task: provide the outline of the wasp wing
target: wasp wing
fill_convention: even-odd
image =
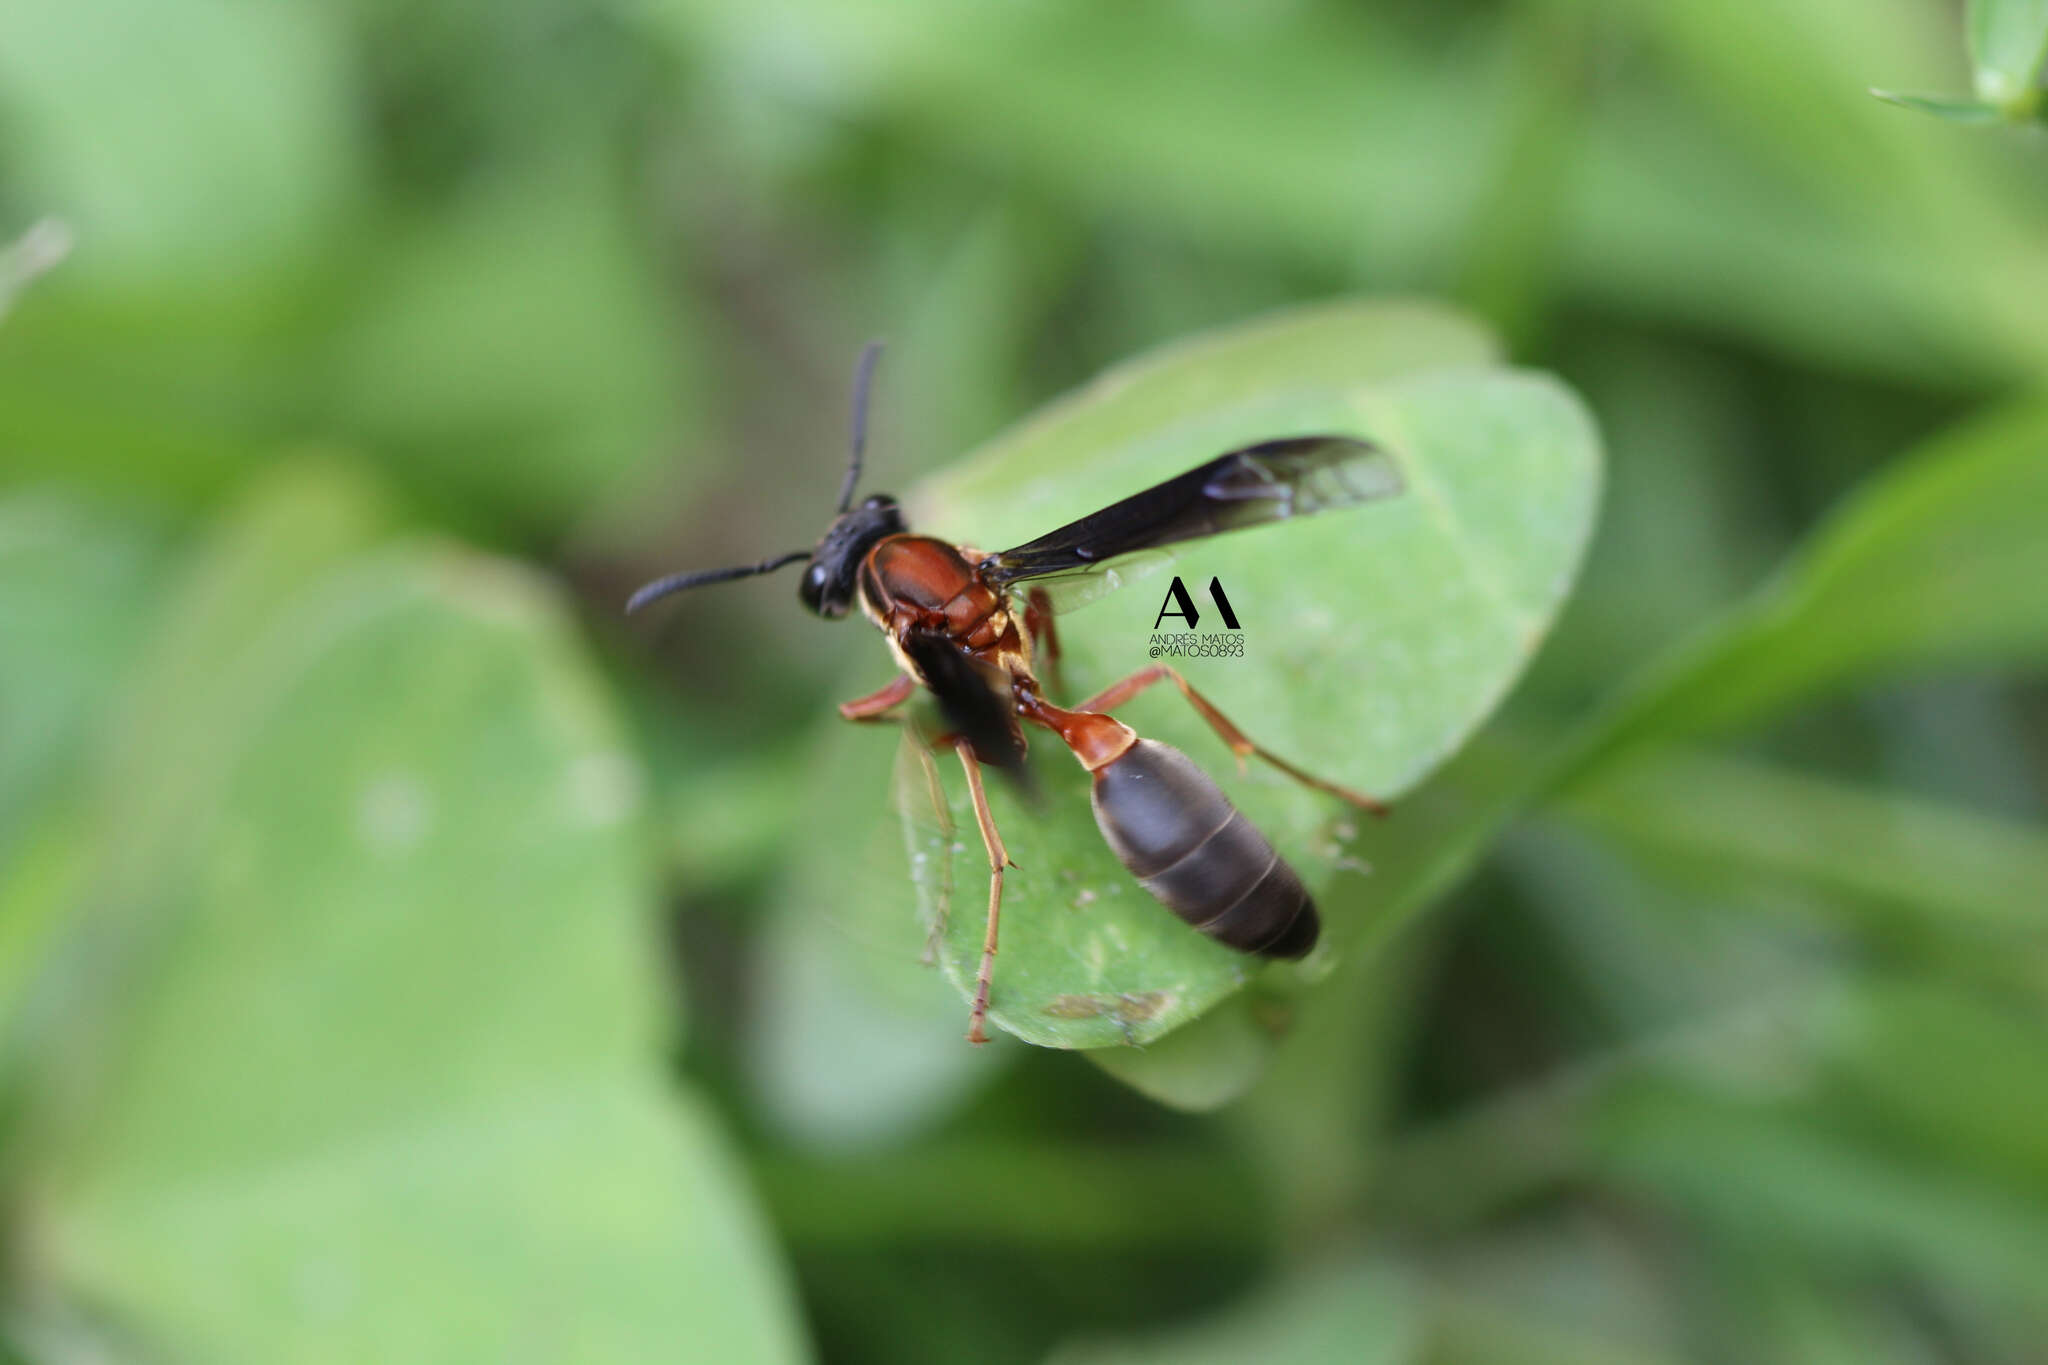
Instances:
[[[967,738],[978,761],[1025,783],[1025,745],[1008,672],[960,648],[942,631],[911,631],[902,641],[905,652],[936,699],[942,720],[950,733]]]
[[[1337,434],[1273,439],[1232,451],[1020,546],[991,556],[980,567],[998,587],[1038,579],[1090,576],[1099,581],[1079,591],[1062,593],[1071,606],[1170,560],[1169,545],[1391,496],[1405,486],[1392,453],[1370,442]],[[1108,562],[1138,556],[1128,567]]]
[[[1177,562],[1176,547],[1167,546],[1126,553],[1108,563],[1055,571],[1034,576],[1019,585],[1028,587],[1034,597],[1043,594],[1047,608],[1056,616],[1063,616]]]

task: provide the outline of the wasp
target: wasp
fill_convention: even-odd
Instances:
[[[743,566],[666,575],[631,594],[628,613],[679,591],[768,573],[803,560],[799,599],[815,615],[838,620],[854,605],[883,633],[900,671],[889,685],[837,708],[850,721],[890,720],[921,686],[935,697],[944,728],[932,742],[955,751],[964,771],[990,873],[986,927],[967,1038],[983,1044],[997,949],[1004,869],[1013,864],[990,812],[982,776],[984,766],[1023,780],[1027,726],[1051,732],[1091,775],[1093,816],[1111,851],[1146,891],[1191,926],[1241,952],[1265,958],[1300,959],[1320,936],[1320,916],[1300,876],[1200,768],[1176,748],[1141,736],[1109,713],[1158,682],[1169,681],[1241,761],[1256,757],[1298,781],[1377,815],[1386,809],[1373,798],[1311,775],[1254,742],[1171,666],[1149,665],[1069,708],[1049,700],[1034,663],[1041,654],[1054,674],[1060,652],[1049,585],[1059,580],[1106,579],[1120,560],[1165,546],[1357,504],[1399,493],[1404,485],[1392,455],[1372,442],[1334,434],[1284,435],[1235,449],[1016,547],[992,553],[910,530],[898,501],[883,493],[853,503],[863,467],[868,399],[879,345],[870,343],[860,358],[854,385],[851,456],[834,519],[816,545]]]

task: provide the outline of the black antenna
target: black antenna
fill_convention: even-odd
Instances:
[[[868,401],[873,372],[884,343],[878,339],[866,344],[858,362],[854,384],[852,418],[852,452],[850,465],[843,484],[837,511],[842,514],[849,510],[862,468],[865,447]]]
[[[810,558],[813,552],[806,549],[792,552],[751,565],[712,570],[683,572],[661,578],[647,584],[633,593],[624,610],[630,614],[654,601],[678,591],[700,586],[769,573],[797,560]]]
[[[814,550],[798,550],[751,565],[713,570],[683,572],[660,578],[641,587],[630,597],[624,610],[629,614],[677,591],[769,573],[800,559],[810,559]],[[873,373],[884,343],[874,339],[865,346],[857,364],[854,386],[852,414],[852,453],[837,509],[841,515],[848,511],[863,467],[869,397]]]

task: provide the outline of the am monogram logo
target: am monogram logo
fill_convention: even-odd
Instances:
[[[1174,576],[1155,619],[1154,630],[1158,629],[1165,616],[1173,615],[1183,619],[1188,630],[1194,630],[1199,620],[1199,613],[1181,578]],[[1241,629],[1219,579],[1213,576],[1207,590],[1228,630],[1236,631]]]

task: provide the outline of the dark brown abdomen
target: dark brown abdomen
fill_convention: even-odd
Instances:
[[[1240,951],[1278,958],[1301,958],[1313,948],[1319,934],[1319,917],[1302,881],[1265,838],[1190,759],[1168,745],[1140,738],[1126,753],[1094,774],[1092,802],[1098,825],[1112,851],[1150,893],[1190,925]]]

